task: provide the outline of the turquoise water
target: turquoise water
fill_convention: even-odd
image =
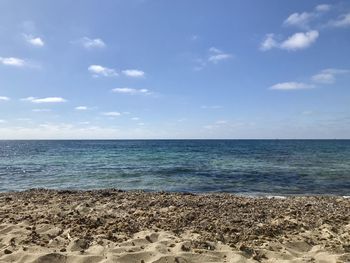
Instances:
[[[243,194],[281,195],[294,194],[325,194],[350,195],[350,140],[143,140],[117,140],[115,141],[0,141],[0,191],[23,190],[31,188],[78,189],[113,188],[124,189],[142,189],[148,191],[219,192],[227,192]]]

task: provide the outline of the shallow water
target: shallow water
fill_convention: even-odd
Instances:
[[[32,188],[79,189],[114,188],[125,189],[142,189],[148,191],[226,192],[257,195],[322,194],[350,195],[350,140],[130,140],[100,141],[0,141],[0,191],[22,190]]]

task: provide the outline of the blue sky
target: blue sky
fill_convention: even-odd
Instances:
[[[95,1],[55,1],[35,0],[29,1],[1,0],[0,8],[0,139],[53,139],[98,138],[102,139],[135,138],[350,138],[350,1],[279,1],[184,0],[174,1],[161,0]]]

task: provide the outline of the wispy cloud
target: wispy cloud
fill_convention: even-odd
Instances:
[[[215,47],[211,47],[208,51],[207,57],[199,58],[192,60],[194,61],[196,65],[193,69],[196,71],[200,71],[205,68],[208,64],[217,64],[220,62],[233,58],[233,55],[225,52]]]
[[[281,91],[298,90],[316,88],[315,84],[333,84],[336,80],[336,76],[340,75],[349,74],[350,74],[350,70],[346,69],[342,69],[328,68],[330,69],[325,69],[316,74],[311,77],[311,82],[309,83],[297,82],[286,82],[278,83],[270,87],[269,89],[274,90],[283,90]]]
[[[334,27],[350,27],[350,13],[346,13],[348,14],[343,14],[338,17],[337,19],[333,20],[331,20],[328,24],[329,26]]]
[[[319,32],[315,30],[311,30],[313,31],[303,32],[299,32],[294,34],[283,41],[280,42],[275,39],[275,35],[273,34],[267,34],[262,42],[260,46],[260,50],[265,51],[269,50],[273,48],[278,48],[286,50],[293,51],[304,49],[309,47],[316,41],[319,36]]]
[[[23,59],[18,58],[14,57],[9,57],[3,58],[5,57],[0,57],[0,63],[1,63],[6,66],[21,67],[23,67],[27,65],[26,61]]]
[[[285,25],[292,26],[298,26],[303,28],[308,27],[308,24],[313,17],[313,14],[311,13],[304,12],[302,13],[294,13],[289,16],[284,22],[283,24]]]
[[[316,11],[321,12],[326,12],[330,10],[332,6],[328,4],[319,4],[321,5],[317,5],[315,8]]]
[[[8,101],[11,99],[8,97],[4,96],[0,96],[0,101]]]
[[[84,37],[77,41],[77,42],[81,44],[84,48],[89,49],[98,49],[105,48],[106,46],[105,42],[101,39],[100,38],[96,38],[92,39],[87,37]]]
[[[104,67],[100,65],[91,65],[88,67],[88,71],[95,77],[103,76],[106,77],[114,77],[118,76],[118,72],[117,74],[116,70],[110,68]]]
[[[132,117],[131,120],[136,121],[140,120],[140,118],[138,117]]]
[[[233,121],[235,122],[224,120],[219,120],[215,122],[207,125],[204,125],[203,127],[204,129],[213,131],[215,130],[224,129],[228,131],[236,130],[237,128],[248,127],[254,127],[255,125],[255,123],[251,122]]]
[[[1,119],[0,120],[0,124],[6,123],[8,121]]]
[[[39,63],[35,62],[20,58],[14,57],[0,57],[0,66],[2,63],[2,65],[10,67],[19,68],[23,68],[40,69],[41,67],[41,65]]]
[[[121,113],[119,112],[103,112],[102,115],[112,117],[117,117],[121,115]]]
[[[140,70],[134,69],[125,69],[127,70],[123,70],[122,72],[125,76],[135,78],[140,78],[145,76],[145,72]]]
[[[38,104],[43,103],[62,103],[67,101],[67,100],[61,97],[50,97],[42,98],[30,97],[26,97],[28,98],[23,98],[20,100],[25,101],[26,101]]]
[[[86,106],[78,106],[74,108],[76,109],[74,110],[83,111],[88,110],[88,107]]]
[[[125,87],[123,88],[117,88],[111,90],[113,91],[111,92],[124,94],[135,95],[139,94],[148,95],[152,93],[147,89],[137,89]]]
[[[339,75],[350,74],[350,70],[342,69],[337,69],[331,68],[329,69],[325,69],[320,72],[319,73],[312,76],[312,81],[317,83],[324,84],[331,84],[335,82],[336,80],[336,76]]]
[[[217,63],[221,61],[226,60],[232,58],[232,55],[228,53],[226,53],[221,50],[214,47],[211,47],[209,50],[210,55],[209,56],[208,61],[216,64]]]
[[[260,46],[260,50],[265,51],[266,51],[279,46],[279,43],[276,41],[275,36],[273,33],[268,33],[270,34],[266,34],[265,38],[262,42]]]
[[[24,37],[28,44],[32,45],[36,47],[43,47],[45,44],[43,40],[39,37],[35,37],[32,35],[30,35],[24,34]]]
[[[313,11],[309,12],[305,12],[299,13],[297,12],[290,15],[283,23],[283,25],[288,26],[294,26],[299,27],[305,29],[309,29],[310,27],[310,22],[311,22],[319,17],[323,14],[331,9],[331,5],[324,4],[320,4],[315,7]]]
[[[274,90],[280,90],[284,91],[297,90],[307,89],[314,88],[314,85],[298,82],[281,82],[283,83],[278,83],[270,87],[269,89]]]
[[[32,109],[33,112],[51,112],[52,110],[51,109],[41,108],[39,109]]]
[[[300,50],[305,49],[309,47],[314,43],[315,43],[319,36],[320,35],[318,30],[314,30],[317,28],[321,29],[323,26],[312,24],[312,23],[319,19],[326,13],[331,10],[332,6],[328,4],[318,4],[312,11],[308,12],[296,12],[289,15],[283,22],[283,26],[293,27],[297,27],[306,31],[304,32],[297,32],[286,38],[281,37],[277,37],[276,34],[270,33],[265,35],[265,37],[260,45],[260,51],[266,51],[275,48],[292,51]],[[346,17],[342,17],[336,24],[346,24]],[[349,21],[350,23],[350,16]]]

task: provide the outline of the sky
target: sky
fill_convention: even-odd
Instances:
[[[0,139],[298,139],[349,139],[350,133],[350,1],[309,1],[251,0],[240,1],[228,0],[103,0],[50,1],[42,0],[0,0]]]

